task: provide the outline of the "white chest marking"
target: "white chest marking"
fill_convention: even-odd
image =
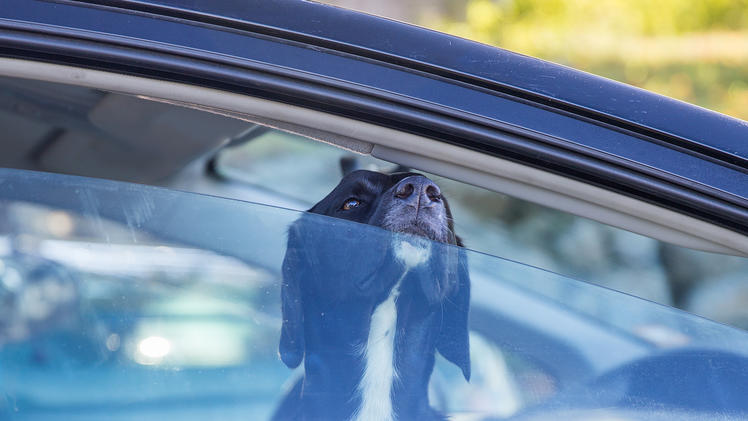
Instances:
[[[365,364],[364,373],[358,387],[362,401],[360,407],[352,419],[356,421],[393,421],[395,416],[392,404],[391,393],[394,382],[398,377],[397,369],[394,360],[394,343],[397,320],[396,300],[400,293],[400,286],[403,279],[409,270],[427,261],[431,252],[429,241],[414,245],[409,241],[402,240],[394,244],[396,257],[404,266],[403,274],[392,288],[387,298],[375,308],[371,318],[369,334],[365,347],[361,351]]]
[[[394,246],[395,256],[405,267],[406,271],[422,264],[428,260],[431,254],[431,244],[428,240],[419,238],[414,238],[407,240],[395,240]]]
[[[394,415],[391,397],[392,384],[397,377],[397,372],[394,363],[394,342],[397,319],[396,299],[399,294],[401,278],[393,287],[387,299],[378,305],[372,314],[369,334],[366,345],[362,350],[362,356],[365,362],[364,373],[358,387],[359,392],[362,400],[361,405],[353,418],[356,421],[394,421]]]

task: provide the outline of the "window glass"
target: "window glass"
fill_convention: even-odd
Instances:
[[[667,305],[672,305],[709,318],[743,328],[748,328],[748,259],[693,250],[669,244],[549,208],[430,174],[449,198],[457,233],[462,236],[468,248],[528,264],[599,284]],[[340,180],[340,159],[355,157],[342,149],[278,131],[268,131],[246,143],[221,151],[217,159],[217,170],[226,177],[274,190],[280,195],[292,197],[301,203],[298,209],[306,209],[326,195]],[[364,156],[356,158],[361,168],[388,171],[396,170],[391,163]]]
[[[403,281],[398,303],[406,297],[425,297],[430,283],[414,283],[407,267],[390,253],[398,247],[422,250],[471,283],[468,305],[460,308],[459,288],[449,289],[449,301],[437,301],[443,327],[449,315],[469,311],[470,363],[461,365],[445,344],[430,383],[431,405],[449,414],[484,419],[554,419],[613,418],[633,414],[638,419],[721,419],[747,409],[742,395],[747,377],[735,374],[748,369],[748,333],[617,292],[496,257],[333,218],[255,204],[131,184],[14,170],[0,170],[0,264],[0,415],[2,419],[88,420],[95,419],[267,419],[290,393],[300,376],[278,359],[278,343],[292,317],[281,308],[289,294],[281,291],[295,280],[318,286],[301,301],[320,307],[318,319],[340,332],[328,345],[336,353],[336,338],[358,334],[357,318],[338,312],[347,305],[354,309],[370,293],[394,278]],[[463,380],[464,366],[472,368],[471,382]],[[409,364],[401,364],[398,374],[407,379]],[[406,332],[418,331],[410,325],[397,325]],[[339,354],[341,362],[360,354]]]

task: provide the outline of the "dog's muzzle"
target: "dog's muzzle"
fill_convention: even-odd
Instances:
[[[383,204],[388,210],[385,216],[383,227],[392,231],[417,235],[436,241],[448,242],[450,237],[445,208],[440,188],[432,180],[420,175],[415,175],[404,178],[390,190],[389,197],[385,197]]]

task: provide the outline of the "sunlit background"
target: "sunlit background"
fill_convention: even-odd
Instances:
[[[743,119],[748,121],[748,0],[716,0],[706,1],[672,0],[427,0],[329,0],[328,3],[416,24],[590,72]]]

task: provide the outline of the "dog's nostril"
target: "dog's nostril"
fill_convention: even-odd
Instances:
[[[406,183],[398,187],[395,193],[395,196],[401,199],[405,199],[409,197],[413,194],[414,188],[414,186],[410,183]]]
[[[441,194],[439,189],[435,184],[431,184],[427,186],[425,191],[428,198],[432,201],[437,201],[441,199]]]

